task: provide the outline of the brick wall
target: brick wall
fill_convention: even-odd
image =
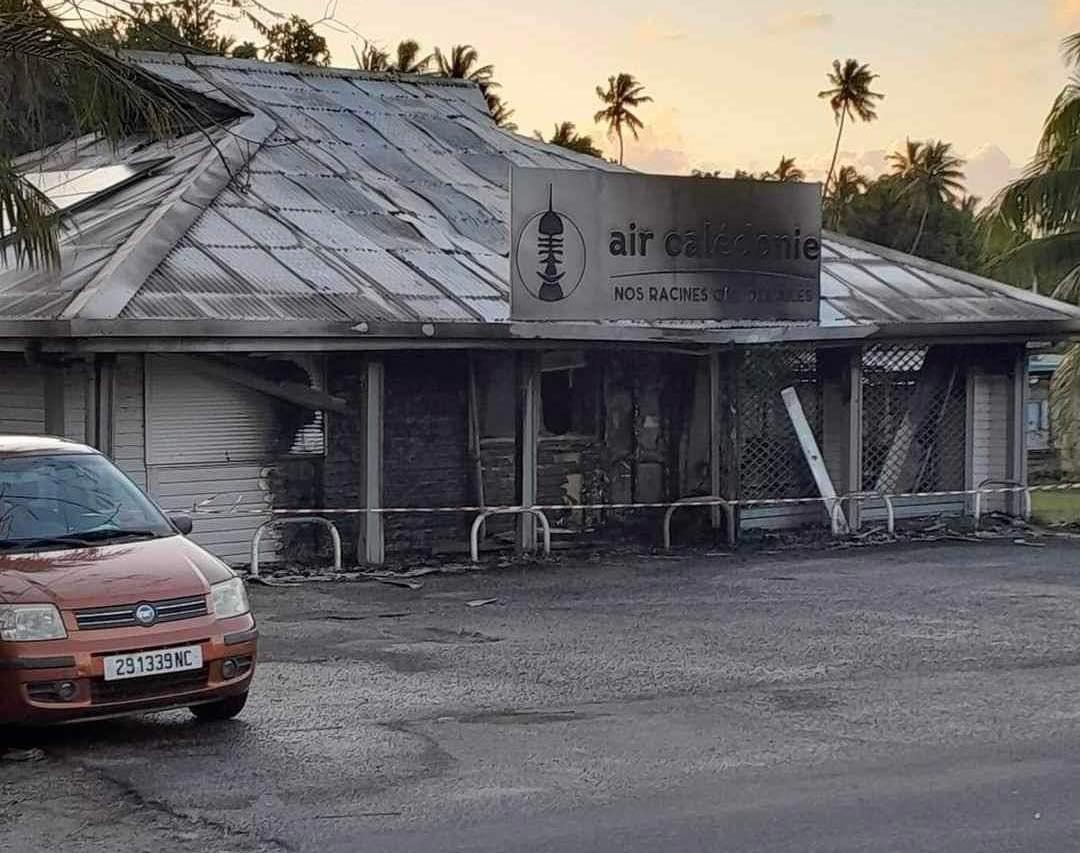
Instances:
[[[358,354],[332,354],[327,357],[326,375],[329,394],[346,399],[349,406],[347,413],[327,413],[327,442],[324,466],[324,491],[326,506],[333,508],[364,506],[364,401],[366,386],[366,366],[363,356]],[[360,533],[362,526],[360,516],[341,516],[334,519],[342,536],[343,556],[346,565],[357,563]]]
[[[443,351],[432,353],[392,353],[385,357],[384,462],[384,502],[386,506],[456,506],[476,503],[468,452],[467,365],[465,353]],[[388,553],[409,549],[425,550],[444,543],[465,544],[471,514],[443,514],[391,515],[386,518],[385,535]]]

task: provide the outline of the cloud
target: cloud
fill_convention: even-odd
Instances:
[[[658,43],[670,43],[683,41],[688,38],[688,33],[669,22],[651,16],[636,23],[631,30],[631,37],[636,46],[652,46]]]
[[[772,19],[766,26],[766,31],[774,34],[806,32],[830,27],[834,21],[834,15],[824,12],[790,12]]]
[[[625,133],[626,153],[625,158],[627,166],[644,172],[660,174],[689,174],[691,163],[687,152],[678,111],[669,107],[655,116],[641,116],[647,125],[640,133],[638,140],[634,140],[631,133]],[[617,157],[617,143],[609,145],[609,151]]]
[[[997,191],[1020,176],[1022,169],[1019,165],[1013,163],[1009,157],[1000,147],[988,143],[977,148],[965,157],[966,162],[964,168],[968,193],[979,197],[985,202],[989,201]]]

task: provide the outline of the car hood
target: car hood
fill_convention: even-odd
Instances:
[[[63,609],[71,609],[160,600],[208,593],[210,585],[233,576],[224,564],[184,537],[178,535],[157,539],[101,545],[95,547],[0,555],[0,603],[52,603]]]

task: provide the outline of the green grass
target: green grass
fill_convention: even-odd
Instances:
[[[1036,491],[1032,492],[1032,513],[1035,521],[1045,523],[1080,522],[1080,490],[1071,490],[1056,492],[1044,492]]]

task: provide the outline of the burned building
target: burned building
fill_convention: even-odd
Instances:
[[[100,447],[167,509],[196,509],[195,539],[231,563],[247,562],[252,533],[276,509],[395,510],[335,515],[351,559],[378,563],[394,553],[464,547],[476,507],[551,504],[550,519],[568,537],[615,530],[658,542],[660,509],[625,507],[710,495],[737,501],[741,529],[829,523],[821,502],[752,503],[820,495],[781,392],[793,388],[836,492],[890,493],[900,515],[964,514],[972,507],[968,491],[988,480],[1025,482],[1024,419],[1028,344],[1066,338],[1080,330],[1080,311],[1069,305],[833,233],[796,244],[821,264],[809,318],[772,321],[511,319],[510,170],[533,167],[617,175],[619,167],[496,128],[476,87],[459,81],[204,57],[130,54],[143,69],[232,111],[210,130],[167,142],[133,137],[116,150],[100,140],[82,139],[24,159],[45,191],[70,193],[60,270],[0,267],[0,432],[61,434]],[[485,533],[534,543],[535,527],[513,516],[489,519]],[[305,534],[266,537],[266,558],[311,544]],[[869,498],[846,506],[852,525],[884,511]],[[1000,495],[993,506],[1016,509],[1019,503]]]

